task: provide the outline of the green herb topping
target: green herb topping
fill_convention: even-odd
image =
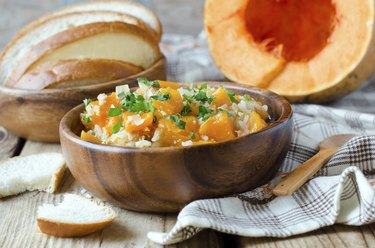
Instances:
[[[124,94],[120,94],[117,96],[123,99],[121,103],[123,109],[130,112],[155,112],[155,108],[152,106],[151,102],[146,102],[143,96],[139,95],[137,96],[133,93],[128,93]]]
[[[235,93],[230,91],[226,90],[226,92],[232,103],[238,103],[238,100],[234,97],[235,95]]]
[[[187,116],[190,112],[191,114],[192,110],[189,104],[190,103],[186,101],[185,103],[184,101],[184,106],[181,112],[182,117],[183,116]]]
[[[204,121],[208,119],[212,114],[213,112],[214,111],[202,105],[198,106],[199,110],[198,118],[200,118]]]
[[[155,100],[162,101],[166,101],[170,99],[170,95],[168,94],[158,94],[160,95],[151,96],[150,98]]]
[[[199,89],[202,90],[207,89],[208,85],[206,84],[201,84]]]
[[[122,122],[119,122],[113,126],[112,130],[112,134],[115,134],[119,132],[119,131],[122,126]]]
[[[122,112],[122,111],[121,107],[117,107],[113,108],[110,108],[108,112],[108,116],[110,117],[114,117],[119,116]]]
[[[160,88],[160,83],[156,81],[150,81],[145,78],[137,78],[138,83],[141,83],[147,86],[155,87]]]
[[[84,116],[83,115],[82,120],[86,123],[90,123],[92,121],[90,117]]]
[[[189,136],[191,139],[195,139],[195,137],[196,137],[194,132],[192,130],[189,134]]]
[[[87,106],[93,101],[90,99],[86,99],[88,98],[84,99],[83,101],[85,105],[86,106]]]
[[[177,127],[179,127],[181,129],[185,129],[186,123],[185,121],[181,120],[179,115],[171,115],[167,116],[164,118],[169,119],[173,120]]]

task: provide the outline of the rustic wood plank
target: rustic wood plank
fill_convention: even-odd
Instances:
[[[152,214],[143,214],[125,210],[115,207],[114,208],[118,216],[114,222],[107,228],[101,231],[82,238],[65,239],[50,237],[39,232],[35,221],[37,208],[40,205],[44,203],[56,203],[62,201],[62,193],[71,192],[80,193],[82,189],[78,182],[68,173],[64,178],[60,192],[55,195],[39,192],[30,192],[0,200],[0,213],[7,213],[0,215],[0,247],[76,247],[78,248],[85,247],[150,247],[155,248],[162,247],[153,243],[147,239],[146,235],[148,231],[167,231],[172,228],[176,220],[176,215]],[[187,241],[172,247],[201,247],[202,243],[206,247],[222,247],[221,237],[216,232],[207,230]],[[61,148],[59,144],[50,144],[27,141],[22,151],[21,155],[26,155],[44,152],[60,152]]]
[[[323,228],[322,229],[305,234],[283,239],[284,238],[241,238],[239,243],[241,248],[255,248],[260,247],[264,248],[301,247],[350,247],[363,248],[375,246],[375,224],[358,227],[340,225],[336,225]]]
[[[6,159],[13,156],[16,150],[19,140],[19,138],[13,134],[9,132],[4,128],[1,125],[0,128],[0,160]]]

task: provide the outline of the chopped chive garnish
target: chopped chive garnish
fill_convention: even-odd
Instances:
[[[147,86],[155,87],[160,88],[160,83],[156,81],[150,81],[145,78],[137,78],[138,83],[141,83]]]
[[[90,117],[84,116],[83,115],[82,120],[86,123],[88,123],[92,121]]]
[[[150,102],[146,102],[143,96],[140,95],[136,96],[135,94],[131,93],[127,93],[123,98],[122,102],[121,103],[123,109],[130,112],[153,112],[156,110],[155,109]]]
[[[145,100],[143,96],[142,95],[138,95],[136,98],[136,100],[141,102]]]
[[[170,95],[168,94],[161,94],[159,95],[151,96],[150,98],[155,100],[162,101],[166,101],[170,99]]]
[[[185,129],[186,123],[186,122],[182,120],[177,120],[179,121],[175,122],[176,126],[180,128],[181,129]]]
[[[122,122],[119,122],[113,126],[112,130],[112,134],[115,134],[119,132],[119,131],[122,126]]]
[[[200,118],[204,121],[208,119],[210,117],[211,117],[213,110],[210,109],[202,105],[201,105],[198,107],[199,111],[198,118]]]
[[[178,115],[170,115],[170,119],[171,119],[175,122],[177,122],[179,119]]]
[[[191,139],[195,139],[195,134],[192,130],[189,135],[189,136]]]
[[[195,96],[194,94],[194,98],[195,100],[205,102],[207,100],[207,96],[205,92],[203,91],[199,91]]]
[[[189,96],[185,94],[183,94],[183,96],[184,100],[185,100],[190,103],[193,101],[193,97]]]
[[[165,119],[169,120],[173,120],[177,127],[179,127],[181,129],[185,129],[186,123],[185,121],[181,120],[179,115],[168,115],[170,116],[166,116]]]
[[[108,116],[110,117],[114,117],[119,116],[122,112],[122,111],[121,107],[117,107],[113,108],[110,108],[108,112]]]
[[[244,95],[243,97],[246,101],[250,101],[251,99],[249,95]]]
[[[90,99],[86,99],[88,98],[84,99],[83,101],[85,105],[86,106],[87,106],[93,101]]]
[[[188,102],[186,101],[184,104],[184,106],[181,112],[181,115],[184,116],[185,116],[192,112],[192,110]]]
[[[238,100],[234,97],[235,95],[235,93],[230,91],[226,90],[226,92],[232,103],[238,103]]]
[[[201,84],[199,89],[202,90],[207,89],[207,84],[205,83],[206,84]]]
[[[201,91],[201,89],[198,93],[193,96],[193,98],[197,101],[199,101],[203,103],[208,102],[209,104],[213,101],[213,97],[208,97],[205,91]]]

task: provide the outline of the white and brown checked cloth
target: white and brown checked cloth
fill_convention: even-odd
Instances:
[[[224,198],[201,200],[190,203],[179,213],[177,223],[168,233],[160,233],[152,232],[148,233],[148,238],[159,244],[169,244],[176,243],[191,237],[203,229],[210,228],[218,231],[237,235],[258,237],[260,236],[285,237],[306,232],[337,223],[352,225],[362,225],[375,222],[375,173],[375,80],[366,83],[356,92],[328,106],[312,105],[294,105],[294,128],[291,146],[284,162],[277,176],[268,184],[246,193],[230,196]],[[197,38],[186,36],[166,35],[163,41],[162,48],[167,57],[169,65],[168,79],[179,81],[191,81],[224,80],[223,76],[212,63],[203,34]],[[352,139],[337,152],[325,166],[319,171],[316,176],[291,196],[281,197],[275,197],[270,194],[271,189],[281,178],[300,164],[312,157],[318,150],[318,145],[323,139],[332,135],[349,133],[359,135]]]

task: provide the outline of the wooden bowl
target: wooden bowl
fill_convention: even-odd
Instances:
[[[0,85],[0,125],[4,127],[17,135],[27,139],[48,142],[59,142],[59,125],[60,121],[65,114],[75,106],[81,103],[84,98],[96,98],[98,94],[105,92],[113,91],[116,85],[120,85],[126,83],[136,86],[136,77],[146,77],[151,80],[154,79],[166,79],[166,59],[163,57],[151,67],[139,73],[128,78],[94,85],[61,89],[29,90],[25,90],[7,87]]]
[[[176,212],[190,202],[199,199],[225,196],[250,190],[269,181],[275,174],[285,156],[290,144],[292,131],[292,112],[290,104],[283,98],[271,92],[248,86],[242,86],[232,83],[209,83],[212,87],[221,85],[237,93],[247,94],[269,106],[269,111],[272,121],[267,128],[259,132],[240,137],[230,141],[186,147],[139,148],[121,147],[90,143],[79,138],[79,134],[83,128],[79,115],[84,109],[84,105],[77,106],[65,115],[60,124],[60,136],[63,153],[72,174],[85,188],[97,196],[111,202],[116,205],[126,209],[144,212]]]

